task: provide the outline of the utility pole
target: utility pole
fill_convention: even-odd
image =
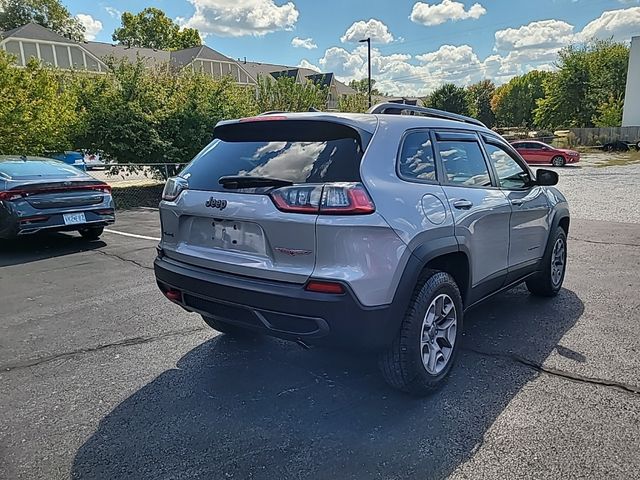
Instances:
[[[359,43],[367,43],[368,47],[368,103],[370,109],[372,105],[372,98],[371,94],[372,90],[371,65],[371,39],[369,36],[368,38],[360,40],[359,39]]]

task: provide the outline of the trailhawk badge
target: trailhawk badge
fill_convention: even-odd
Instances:
[[[227,200],[221,200],[215,199],[212,197],[205,202],[205,206],[209,208],[217,208],[221,210],[224,210],[227,206]]]

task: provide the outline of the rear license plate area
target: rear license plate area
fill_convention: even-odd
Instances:
[[[86,223],[86,219],[85,214],[84,212],[80,212],[78,213],[67,213],[63,214],[63,217],[65,225],[69,225],[82,224]]]
[[[252,222],[238,221],[224,219],[204,218],[195,219],[191,227],[191,243],[200,246],[230,250],[235,250],[255,254],[266,255],[265,235],[260,225]]]

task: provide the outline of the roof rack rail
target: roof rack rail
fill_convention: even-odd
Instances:
[[[458,121],[472,124],[486,128],[486,125],[479,120],[466,116],[436,109],[398,103],[386,102],[388,103],[380,103],[372,107],[368,111],[368,113],[375,114],[400,114],[404,111],[407,111],[414,115],[416,114],[431,117]]]
[[[273,111],[269,111],[263,112],[257,115],[258,116],[264,116],[277,114],[290,113],[286,111],[282,111],[274,110]]]

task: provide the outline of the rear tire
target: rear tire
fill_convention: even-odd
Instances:
[[[249,338],[261,335],[259,333],[252,330],[243,328],[235,325],[220,321],[203,315],[202,317],[206,324],[213,329],[230,336],[241,338]]]
[[[553,157],[552,161],[552,165],[556,167],[564,167],[566,163],[566,161],[564,157],[560,155]]]
[[[419,396],[426,396],[442,386],[454,362],[459,346],[462,329],[463,313],[462,297],[454,279],[448,273],[430,270],[416,287],[407,312],[402,322],[400,330],[391,347],[380,355],[379,366],[382,374],[389,385],[404,392]]]
[[[567,256],[567,239],[566,234],[561,227],[557,227],[550,238],[547,250],[542,260],[542,270],[537,274],[526,281],[527,288],[533,295],[547,297],[552,297],[557,295],[561,289],[565,277]]]
[[[90,227],[84,228],[78,231],[83,238],[90,241],[98,240],[104,231],[104,227]]]

